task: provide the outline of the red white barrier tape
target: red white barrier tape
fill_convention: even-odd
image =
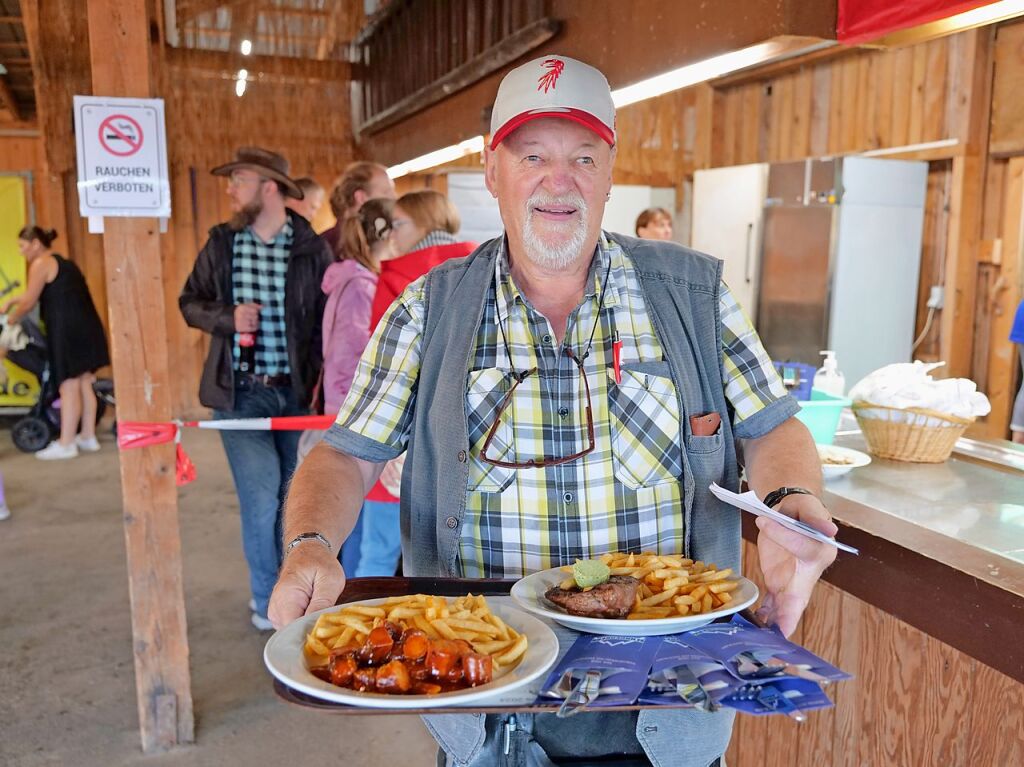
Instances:
[[[287,431],[300,431],[310,429],[328,429],[336,419],[336,415],[310,415],[283,417],[211,420],[181,422],[181,426],[218,430]]]
[[[181,445],[181,427],[188,427],[216,430],[245,431],[283,431],[326,430],[335,422],[336,415],[311,415],[283,417],[161,422],[119,421],[117,427],[118,445],[121,450],[164,444],[172,441],[176,443],[176,478],[179,487],[195,479],[196,474],[194,466]]]

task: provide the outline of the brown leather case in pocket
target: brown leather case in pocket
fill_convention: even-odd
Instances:
[[[690,426],[692,436],[700,437],[705,436],[711,436],[719,432],[721,424],[721,418],[718,412],[710,412],[708,413],[690,416]]]

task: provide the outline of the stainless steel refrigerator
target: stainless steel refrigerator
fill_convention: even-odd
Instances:
[[[913,341],[927,178],[927,163],[855,157],[845,157],[767,165],[767,183],[763,184],[764,165],[758,175],[752,170],[747,188],[761,184],[766,188],[759,219],[751,221],[750,211],[736,216],[718,206],[710,220],[694,221],[694,246],[702,250],[701,238],[715,232],[720,243],[722,227],[736,229],[735,241],[746,241],[751,231],[760,233],[760,257],[752,266],[749,246],[710,253],[731,263],[742,264],[747,283],[748,310],[771,358],[780,361],[795,361],[820,366],[819,350],[834,349],[849,388],[869,372],[889,363],[910,361]],[[695,212],[704,187],[706,199],[714,186],[713,177],[695,178]],[[735,175],[730,182],[737,192]]]

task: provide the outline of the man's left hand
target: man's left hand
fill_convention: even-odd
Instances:
[[[760,531],[757,541],[760,566],[768,592],[758,612],[759,616],[770,624],[777,624],[785,636],[789,636],[795,629],[821,574],[835,559],[837,552],[835,548],[797,533],[766,517],[758,517],[756,523]],[[810,526],[831,537],[835,536],[838,530],[825,506],[815,496],[796,494],[785,497],[775,509]]]

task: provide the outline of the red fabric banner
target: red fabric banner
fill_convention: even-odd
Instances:
[[[892,32],[928,23],[964,12],[982,6],[991,4],[994,0],[904,0],[897,2],[890,0],[838,0],[837,39],[843,44],[857,44],[876,39]]]

